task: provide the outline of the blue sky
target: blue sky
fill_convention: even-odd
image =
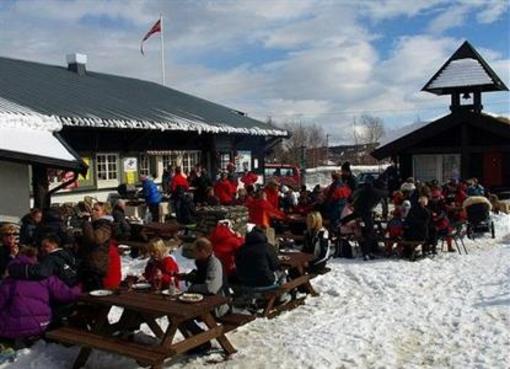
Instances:
[[[280,123],[320,124],[330,135],[333,142],[347,142],[351,140],[353,119],[363,113],[377,115],[384,120],[388,132],[419,119],[429,120],[448,112],[448,99],[421,92],[421,88],[434,73],[465,39],[469,40],[496,71],[506,84],[510,86],[510,18],[508,1],[490,0],[449,1],[443,0],[349,0],[278,0],[170,1],[116,0],[106,1],[9,0],[0,2],[0,55],[60,65],[64,65],[65,53],[82,52],[88,55],[88,69],[160,82],[159,36],[152,37],[145,45],[146,56],[139,53],[140,39],[162,13],[165,18],[165,48],[167,85],[227,105],[260,119],[270,117]],[[510,93],[491,93],[484,97],[485,109],[498,114],[510,115]]]

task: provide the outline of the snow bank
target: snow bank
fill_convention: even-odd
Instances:
[[[305,181],[307,189],[311,190],[315,185],[320,184],[321,187],[327,187],[331,182],[331,173],[334,171],[341,171],[341,166],[320,166],[322,167],[310,168],[306,169],[305,176]],[[382,164],[380,165],[351,165],[351,169],[352,173],[356,176],[362,172],[373,172],[380,173],[384,171],[390,164]]]
[[[312,369],[347,368],[405,369],[478,368],[504,369],[510,367],[508,351],[510,344],[510,263],[510,215],[495,215],[497,238],[493,240],[486,236],[473,241],[467,239],[468,255],[445,253],[415,262],[383,259],[368,262],[338,259],[331,262],[331,272],[313,280],[313,284],[320,293],[320,297],[308,298],[305,305],[272,320],[258,319],[228,336],[239,351],[231,360],[209,365],[210,359],[220,359],[220,355],[178,361],[171,367],[185,369],[200,368],[206,365],[211,368],[308,368]],[[30,349],[21,351],[16,363],[0,366],[1,369],[21,369],[34,368],[57,369],[69,368],[77,353],[78,349],[40,342]],[[88,364],[88,368],[101,369],[132,369],[139,368],[134,361],[117,356],[95,351]],[[146,262],[125,260],[127,270],[140,270]],[[190,268],[190,262],[177,255],[178,261],[187,263],[184,269]],[[149,333],[144,326],[143,333]]]

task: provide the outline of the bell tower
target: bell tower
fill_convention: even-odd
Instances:
[[[506,86],[482,57],[467,40],[460,47],[445,63],[425,85],[422,90],[438,95],[451,95],[451,100],[450,111],[455,112],[463,111],[480,112],[483,110],[482,99],[482,92],[499,91],[509,91]]]

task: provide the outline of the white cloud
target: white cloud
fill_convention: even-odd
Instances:
[[[455,2],[439,0],[399,1],[363,1],[285,0],[188,2],[126,0],[122,1],[47,1],[20,1],[0,12],[0,54],[7,56],[64,65],[64,54],[78,50],[89,55],[89,70],[130,76],[160,82],[159,39],[148,40],[145,58],[138,51],[140,39],[162,11],[166,18],[167,81],[171,87],[194,94],[248,113],[262,120],[271,114],[275,121],[285,122],[291,120],[321,124],[336,142],[349,140],[353,116],[366,112],[381,116],[390,124],[413,122],[417,116],[436,115],[448,109],[448,100],[418,91],[464,40],[441,36],[441,32],[454,24],[461,25],[466,16],[476,11],[478,22],[492,22],[500,18],[508,8],[506,3],[487,0],[474,0]],[[379,25],[381,20],[394,21],[402,16],[415,17],[423,15],[439,14],[429,26],[436,25],[436,33],[412,34],[413,30],[388,45],[389,52],[382,53],[376,47],[376,36],[367,18]],[[475,45],[506,83],[510,80],[509,56],[482,46]],[[244,55],[241,61],[224,66],[208,62],[220,55]],[[84,23],[83,19],[91,16],[109,19],[115,24],[109,27]],[[256,52],[277,52],[273,57],[254,61]],[[380,38],[389,37],[381,33]]]

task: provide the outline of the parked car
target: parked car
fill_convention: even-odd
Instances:
[[[363,172],[359,173],[357,177],[358,183],[360,185],[366,182],[368,178],[370,178],[374,181],[378,178],[380,173],[378,172],[370,171],[366,171],[368,172]]]
[[[278,164],[272,163],[270,164],[265,164],[264,173],[264,184],[265,184],[272,180],[276,180],[281,184],[291,188],[296,191],[300,189],[301,183],[301,176],[300,169],[296,166],[288,164]]]

